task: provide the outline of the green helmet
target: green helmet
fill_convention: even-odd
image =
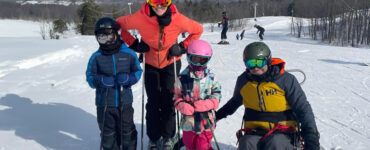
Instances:
[[[248,44],[245,48],[243,54],[243,61],[245,62],[250,59],[260,59],[262,57],[268,62],[270,61],[271,57],[271,52],[269,48],[265,43],[261,42],[255,42]]]

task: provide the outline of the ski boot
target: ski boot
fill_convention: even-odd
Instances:
[[[163,138],[162,145],[162,150],[171,150],[173,143],[172,139],[170,138],[165,138],[164,140]]]
[[[148,146],[148,150],[160,150],[161,144],[160,146],[161,142],[161,139],[158,139],[158,140],[154,142],[150,140],[149,141]]]

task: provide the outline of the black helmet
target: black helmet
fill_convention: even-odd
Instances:
[[[271,61],[271,52],[269,48],[265,43],[261,42],[255,42],[248,44],[245,48],[243,54],[243,61],[245,62],[250,59],[260,59],[262,56],[268,63],[268,65]]]
[[[95,35],[99,32],[104,32],[106,28],[107,29],[114,29],[112,30],[116,33],[118,33],[119,28],[120,28],[118,24],[113,18],[108,17],[105,17],[101,18],[96,22],[95,27]]]
[[[223,10],[222,15],[226,15],[226,11],[224,11]]]
[[[121,49],[122,44],[118,34],[119,26],[117,22],[112,18],[107,17],[103,17],[98,20],[95,25],[95,36],[100,46],[100,50],[101,48],[103,52],[103,54],[113,54],[117,52]]]

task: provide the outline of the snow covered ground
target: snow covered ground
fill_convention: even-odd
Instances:
[[[65,150],[91,150],[98,149],[100,143],[94,103],[94,90],[90,89],[85,80],[85,72],[88,59],[98,46],[93,36],[82,36],[78,35],[60,40],[42,40],[39,33],[40,27],[39,23],[17,20],[0,20],[0,141],[0,150],[21,150],[25,149],[40,150],[46,149]],[[258,19],[258,23],[266,28],[265,41],[272,50],[273,57],[279,57],[286,61],[286,69],[303,69],[307,75],[307,82],[302,86],[314,111],[318,128],[321,134],[321,142],[323,149],[330,150],[334,149],[357,150],[370,149],[370,67],[365,65],[370,62],[370,48],[335,47],[307,39],[298,39],[290,36],[290,17],[263,17]],[[225,104],[232,95],[233,90],[237,76],[246,69],[242,61],[242,53],[245,45],[258,39],[255,28],[247,30],[245,39],[237,41],[234,36],[241,31],[229,32],[228,37],[231,45],[216,45],[220,38],[220,31],[212,32],[205,25],[205,32],[201,38],[213,44],[214,55],[209,65],[222,85],[222,97],[221,106]],[[236,149],[236,142],[235,131],[240,128],[243,112],[242,106],[235,114],[223,120],[219,121],[215,133],[222,150]],[[141,96],[142,82],[133,86],[135,114],[134,118],[138,131],[141,132]],[[302,75],[297,73],[298,80],[302,80]],[[182,64],[188,64],[184,58]]]

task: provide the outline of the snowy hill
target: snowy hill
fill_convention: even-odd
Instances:
[[[48,149],[63,150],[93,150],[98,149],[100,140],[96,119],[96,112],[94,102],[94,90],[90,89],[85,80],[85,72],[88,59],[98,46],[93,36],[76,36],[59,40],[42,40],[39,33],[40,27],[38,23],[18,20],[0,20],[0,136],[0,150],[21,150],[25,149],[40,150]],[[264,17],[258,19],[258,23],[266,28],[265,41],[272,50],[273,57],[279,57],[286,61],[286,69],[300,68],[307,73],[307,82],[302,86],[314,111],[318,128],[321,134],[320,141],[324,149],[366,150],[370,145],[370,68],[364,64],[369,63],[370,49],[366,48],[336,47],[305,39],[298,39],[290,36],[290,17]],[[214,55],[209,65],[222,85],[222,96],[221,107],[231,97],[237,76],[246,69],[242,61],[242,53],[245,46],[249,43],[257,40],[256,30],[252,28],[246,31],[246,39],[235,41],[236,32],[229,32],[228,37],[231,44],[227,46],[214,44],[220,41],[220,31],[211,32],[205,24],[205,32],[201,38],[213,44]],[[235,132],[240,126],[244,109],[240,108],[235,114],[223,120],[219,121],[215,133],[222,150],[231,150],[236,149],[236,141]],[[141,81],[133,87],[135,114],[134,119],[139,133],[141,124]],[[301,74],[295,74],[299,80],[303,80]],[[183,56],[183,69],[187,62]]]

